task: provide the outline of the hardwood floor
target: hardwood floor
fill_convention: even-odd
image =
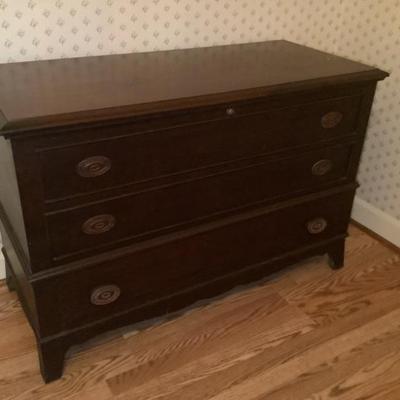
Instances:
[[[0,399],[33,400],[37,399],[100,400],[148,400],[152,399],[165,400],[320,400],[324,399],[347,400],[400,400],[400,255],[358,228],[352,227],[347,245],[346,268],[332,272],[323,258],[314,259],[281,272],[265,282],[235,291],[209,304],[188,310],[182,315],[146,327],[138,333],[134,327],[125,328],[76,348],[67,361],[63,379],[45,386],[40,378],[33,336],[14,293],[9,293],[4,283],[0,285]]]

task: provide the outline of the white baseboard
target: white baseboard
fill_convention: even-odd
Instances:
[[[5,264],[3,256],[2,256],[0,252],[0,280],[6,279],[5,278]],[[1,246],[1,241],[0,244]]]
[[[5,262],[1,250],[0,252],[0,280],[6,279],[5,278]],[[2,241],[1,236],[0,234],[0,250],[2,246]]]
[[[352,219],[369,229],[380,236],[400,248],[400,221],[367,202],[356,196],[354,203],[352,214]]]

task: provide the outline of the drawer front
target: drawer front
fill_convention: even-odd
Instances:
[[[43,175],[45,198],[51,200],[149,180],[160,177],[186,172],[236,160],[318,142],[354,133],[357,129],[358,113],[361,97],[354,96],[277,109],[267,109],[261,105],[241,107],[227,107],[227,117],[205,122],[160,130],[138,132],[122,137],[44,150],[40,151],[41,167]]]
[[[193,231],[185,237],[174,235],[175,239],[156,244],[151,247],[142,246],[133,253],[89,267],[79,272],[68,273],[36,282],[35,289],[44,311],[55,317],[43,319],[48,326],[43,327],[44,334],[49,334],[113,315],[115,313],[165,297],[177,292],[214,279],[307,245],[317,244],[323,241],[346,233],[352,205],[354,190],[353,189],[312,200],[304,199],[302,203],[292,206],[279,209],[260,209],[225,221],[225,225],[216,224]]]
[[[302,191],[307,191],[345,180],[352,151],[352,145],[331,147],[306,153],[293,158],[258,160],[257,164],[215,175],[129,195],[64,211],[58,211],[47,216],[47,222],[53,257],[58,257],[80,251],[93,250],[102,246],[116,244],[121,240],[131,240],[146,234],[152,234],[168,229],[175,229],[186,223],[206,218],[281,196]]]

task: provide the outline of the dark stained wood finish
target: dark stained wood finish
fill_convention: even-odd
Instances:
[[[137,183],[117,186],[107,179],[107,174],[94,178],[95,183],[104,178],[103,190],[94,190],[92,185],[89,190],[80,187],[85,195],[78,191],[69,197],[51,201],[46,201],[46,188],[52,185],[57,188],[69,186],[65,173],[70,177],[90,183],[87,178],[83,178],[76,174],[76,164],[57,168],[57,163],[53,162],[43,165],[42,158],[45,150],[51,152],[60,146],[65,149],[84,149],[100,142],[103,149],[110,145],[109,139],[118,142],[121,133],[118,129],[124,129],[125,137],[130,131],[129,125],[116,126],[113,137],[109,127],[105,128],[105,132],[98,127],[47,135],[28,137],[24,140],[16,138],[13,142],[15,163],[19,181],[25,219],[31,221],[26,226],[30,240],[30,267],[35,271],[45,270],[61,262],[54,257],[62,255],[51,252],[49,245],[52,239],[46,215],[66,209],[82,208],[84,204],[95,203],[152,189],[156,186],[168,188],[182,181],[192,181],[209,175],[224,176],[220,173],[235,169],[240,170],[258,162],[258,146],[251,144],[247,151],[247,157],[238,157],[238,151],[232,149],[246,148],[246,143],[254,141],[248,132],[255,128],[251,124],[239,133],[234,140],[229,141],[229,137],[215,145],[214,137],[223,136],[223,129],[207,131],[201,130],[204,141],[202,145],[198,139],[193,156],[187,159],[188,148],[182,148],[175,144],[176,156],[163,157],[161,150],[166,143],[160,136],[161,146],[151,140],[142,151],[149,156],[147,160],[126,149],[136,147],[128,142],[117,146],[121,155],[117,154],[111,157],[111,163],[118,165],[119,159],[123,160],[118,171],[126,171],[128,175],[137,165],[139,170],[147,169],[160,172],[160,168],[171,163],[182,165],[181,160],[195,161],[198,167],[189,171],[184,170]],[[320,110],[319,114],[315,114],[312,108],[306,108],[311,113],[305,117],[297,112],[301,105],[310,101],[306,93],[285,95],[279,99],[265,100],[255,103],[252,99],[247,106],[249,111],[260,106],[264,111],[267,103],[271,106],[271,115],[277,110],[285,109],[284,104],[289,103],[291,112],[295,112],[297,117],[286,117],[296,128],[293,133],[286,128],[273,134],[264,133],[270,126],[267,122],[257,129],[266,143],[278,143],[278,151],[271,146],[271,157],[278,154],[282,157],[296,157],[300,151],[319,149],[323,146],[341,144],[348,140],[354,142],[354,147],[350,162],[348,175],[349,179],[354,179],[356,173],[364,135],[363,118],[371,102],[376,82],[370,82],[364,85],[353,85],[317,92],[313,91],[310,95],[315,103],[317,98],[323,104],[332,104],[331,96],[342,99],[346,105],[343,109],[346,116],[342,122],[346,128],[342,132],[340,123],[337,128],[329,129],[322,128],[320,119],[327,108],[313,107]],[[204,168],[201,161],[215,153],[220,154],[229,161]],[[214,201],[217,209],[219,203],[223,204],[230,200],[222,191]],[[52,168],[59,170],[59,178],[55,175],[46,176]],[[302,138],[308,138],[309,132],[316,132],[315,136],[302,142]],[[130,234],[126,232],[110,241],[118,240]],[[157,123],[166,124],[167,120],[156,118]],[[58,154],[58,159],[68,159],[68,155]],[[231,126],[230,135],[234,137],[235,126]],[[152,151],[158,154],[158,158],[151,158]],[[110,236],[118,233],[118,229],[110,231]],[[103,245],[101,238],[97,237],[97,243]],[[200,198],[194,198],[193,202],[198,203]],[[280,181],[278,174],[273,181]],[[270,149],[264,145],[267,154]],[[90,218],[99,214],[86,216]],[[345,102],[351,98],[350,104]],[[231,142],[232,146],[224,145]],[[262,179],[262,173],[257,179]],[[291,178],[289,186],[293,184]],[[106,210],[103,214],[109,214]]]
[[[339,237],[345,237],[355,189],[351,187],[344,192],[312,201],[306,198],[296,205],[276,210],[270,208],[255,210],[234,219],[226,219],[211,228],[204,227],[201,231],[184,238],[177,238],[143,249],[133,250],[129,255],[99,264],[95,264],[83,271],[49,277],[34,283],[39,309],[47,308],[53,317],[44,319],[42,326],[42,333],[47,336],[101,319],[109,317],[133,307],[163,300],[196,285],[205,285],[209,282],[238,271],[252,268],[270,259],[295,251],[307,246],[315,246],[325,241]],[[106,307],[94,307],[90,301],[90,294],[95,288],[104,285],[116,285],[122,291],[119,299]],[[326,229],[309,233],[308,224],[318,218],[326,221]],[[62,285],[57,284],[62,278]],[[232,249],[240,249],[239,253]]]
[[[119,117],[133,114],[184,108],[189,104],[205,101],[205,105],[223,99],[229,94],[230,100],[268,95],[305,87],[320,87],[324,85],[383,79],[387,74],[375,68],[284,41],[272,41],[259,43],[150,53],[45,61],[0,66],[0,78],[2,111],[7,122],[3,129],[12,130],[47,125],[61,125],[98,119]]]
[[[268,154],[301,146],[323,142],[343,136],[351,137],[356,134],[361,95],[314,102],[307,97],[308,104],[285,108],[273,108],[261,102],[235,106],[236,113],[233,117],[223,118],[225,114],[223,109],[220,116],[204,115],[205,120],[216,118],[212,121],[184,123],[179,127],[161,130],[148,124],[140,124],[122,127],[120,134],[124,137],[105,138],[82,143],[82,139],[76,144],[56,145],[52,148],[39,149],[46,199],[56,199],[87,192],[99,191],[118,185],[126,185],[170,175],[213,166],[235,160]],[[104,157],[110,161],[109,171],[92,178],[83,177],[75,171],[81,163],[94,157]],[[331,110],[341,110],[344,118],[335,128],[329,129],[322,128],[321,118]],[[111,128],[98,128],[96,134],[104,137]]]
[[[46,219],[51,244],[52,257],[56,258],[84,250],[89,251],[108,244],[120,245],[121,241],[127,242],[154,235],[167,230],[178,229],[180,225],[196,222],[207,219],[214,218],[216,213],[222,216],[227,213],[238,212],[238,209],[252,206],[291,194],[310,191],[318,187],[326,187],[348,181],[348,173],[353,145],[331,147],[289,158],[255,160],[253,165],[248,165],[242,169],[232,169],[212,176],[190,181],[177,182],[171,185],[152,188],[147,191],[134,193],[92,204],[83,204],[72,209],[60,210],[48,214]],[[332,163],[332,170],[323,175],[313,175],[314,163],[328,158]],[[97,223],[97,229],[90,229]],[[144,213],[145,208],[150,211]]]
[[[203,284],[199,284],[188,289],[177,292],[172,296],[156,301],[143,304],[139,307],[129,309],[124,312],[113,313],[112,317],[99,319],[93,323],[89,323],[78,328],[64,331],[62,335],[56,335],[45,338],[38,345],[38,350],[42,376],[46,383],[56,379],[62,376],[66,349],[75,344],[81,343],[101,333],[131,324],[134,321],[143,321],[158,316],[165,316],[201,300],[217,296],[239,285],[251,283],[271,274],[287,266],[308,258],[328,254],[330,260],[341,257],[338,253],[344,250],[345,237],[339,237],[331,240],[304,247],[296,251],[286,253],[261,263],[253,265],[248,268],[242,269]],[[50,359],[43,358],[43,353]]]
[[[380,70],[283,41],[201,49],[4,65],[0,66],[1,158],[0,226],[10,289],[16,289],[36,335],[43,379],[50,381],[60,377],[67,348],[101,332],[179,309],[206,297],[217,295],[241,283],[251,282],[296,261],[315,255],[328,254],[332,268],[342,268],[346,233],[356,184],[355,180],[377,81],[388,75]]]

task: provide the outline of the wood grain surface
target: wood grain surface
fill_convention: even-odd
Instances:
[[[208,105],[212,99],[218,104],[221,94],[231,93],[231,100],[239,100],[244,94],[246,98],[276,93],[289,89],[294,90],[293,81],[298,89],[315,85],[330,84],[384,79],[388,74],[375,68],[285,41],[272,41],[257,43],[132,54],[6,64],[0,66],[0,132],[20,128],[31,128],[48,125],[63,125],[70,121],[104,119],[117,114],[126,116],[152,113],[157,109],[165,111],[187,106],[189,102],[200,106],[206,96]],[[295,59],[295,69],[290,67]]]
[[[54,399],[83,400],[148,400],[152,399],[165,400],[354,400],[398,400],[400,395],[400,255],[358,228],[351,227],[346,253],[346,268],[333,272],[322,258],[316,258],[281,272],[268,280],[245,288],[238,288],[227,295],[209,304],[201,304],[179,315],[115,331],[74,349],[70,355],[63,378],[45,386],[40,377],[33,336],[14,293],[9,293],[4,283],[0,285],[0,399],[36,400]]]

